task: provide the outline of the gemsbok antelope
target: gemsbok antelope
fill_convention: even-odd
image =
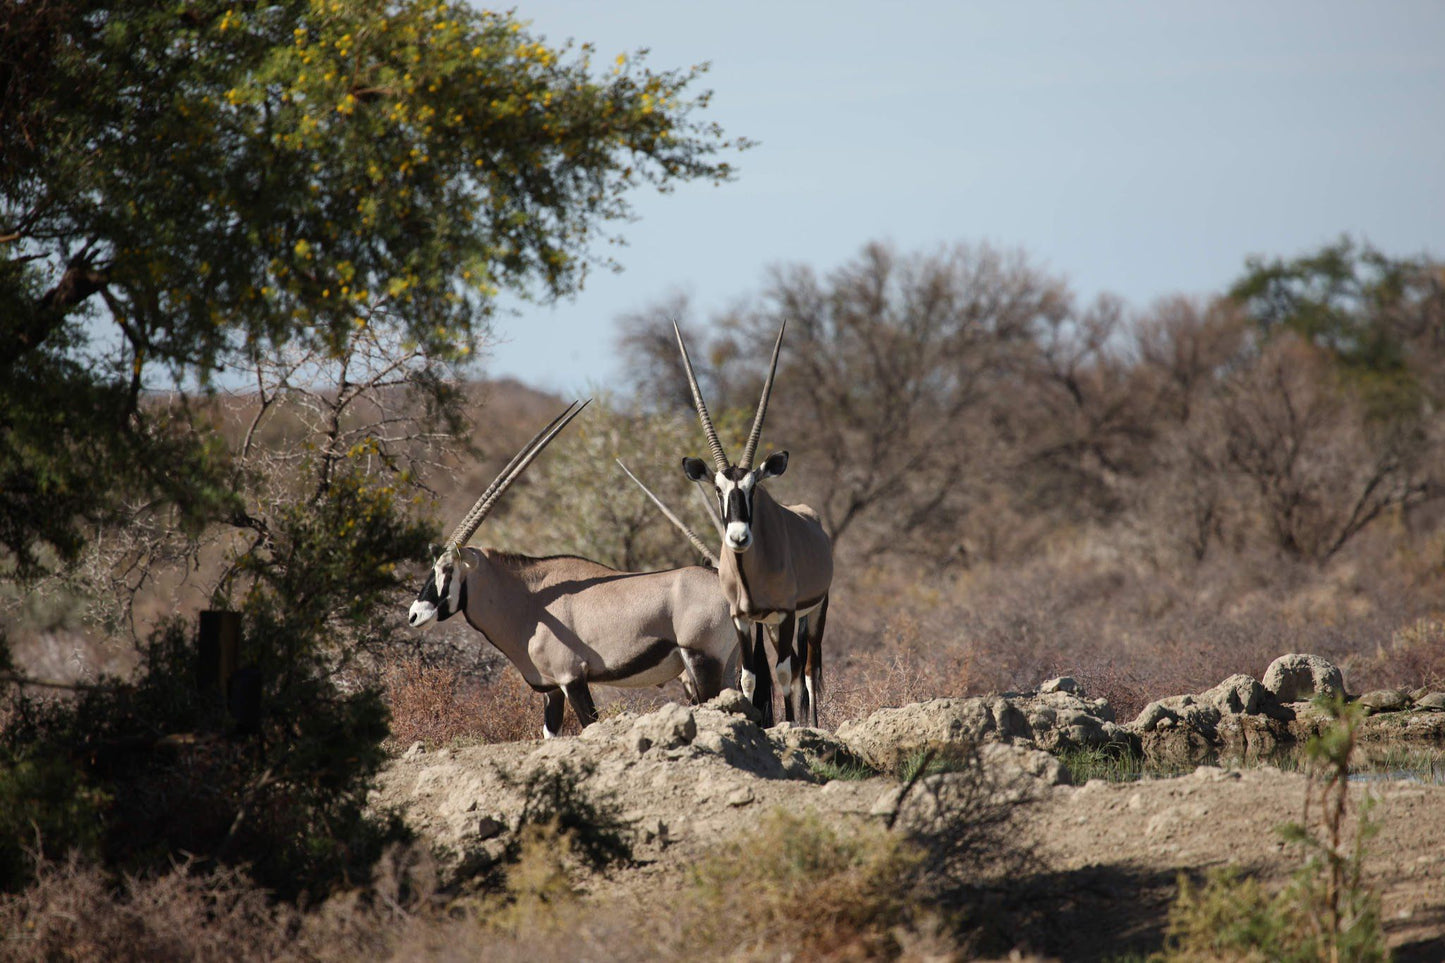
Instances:
[[[410,608],[409,621],[416,628],[459,613],[514,665],[533,689],[545,696],[543,738],[555,737],[561,730],[565,705],[569,703],[583,728],[597,719],[589,684],[631,688],[661,685],[682,674],[689,697],[701,703],[720,693],[738,640],[714,570],[699,566],[647,573],[621,572],[585,558],[566,556],[536,558],[465,546],[501,495],[582,408],[575,402],[516,455],[453,532]]]
[[[720,583],[741,639],[743,691],[761,711],[766,725],[772,721],[772,699],[766,683],[759,685],[758,673],[768,673],[763,627],[776,627],[777,679],[788,722],[806,715],[813,726],[818,724],[817,706],[822,687],[822,642],[833,570],[831,542],[816,512],[807,505],[782,506],[761,485],[766,479],[784,474],[788,463],[788,451],[773,452],[755,470],[751,465],[761,435],[786,323],[779,331],[749,437],[738,464],[728,462],[702,395],[680,329],[673,323],[697,413],[711,450],[716,471],[710,476],[724,527],[718,570]],[[683,471],[694,483],[709,479],[707,468],[699,458],[683,458]],[[754,626],[755,645],[749,652],[747,627]],[[802,662],[795,674],[793,663],[795,649]]]

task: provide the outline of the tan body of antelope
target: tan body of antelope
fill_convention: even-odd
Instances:
[[[788,452],[773,452],[756,470],[751,465],[761,434],[784,333],[780,329],[748,441],[737,465],[732,464],[724,453],[703,398],[680,331],[674,326],[695,406],[714,458],[714,473],[698,458],[683,458],[683,470],[692,482],[712,482],[724,531],[718,566],[719,582],[740,636],[744,691],[770,722],[772,705],[763,628],[774,628],[777,654],[776,674],[788,722],[805,716],[815,727],[821,687],[822,641],[833,572],[831,542],[815,511],[805,504],[784,506],[771,497],[761,483],[786,471]],[[753,627],[754,642],[750,649],[747,629]]]
[[[584,727],[597,719],[589,686],[594,683],[620,687],[658,686],[682,674],[690,697],[701,702],[720,693],[736,648],[736,632],[713,570],[697,566],[652,573],[623,573],[575,555],[537,558],[460,546],[471,537],[494,502],[576,412],[569,409],[516,456],[450,538],[411,607],[408,621],[418,627],[460,614],[515,666],[529,685],[545,697],[543,737],[554,737],[561,729],[566,703]]]

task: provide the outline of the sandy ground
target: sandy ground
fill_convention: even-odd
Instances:
[[[1080,787],[1054,787],[1026,817],[1027,836],[1037,844],[1046,872],[1041,893],[1054,895],[1051,924],[1040,928],[1038,948],[1067,959],[1100,959],[1123,949],[1158,946],[1180,872],[1201,873],[1215,866],[1232,865],[1282,884],[1301,863],[1298,849],[1284,845],[1275,827],[1303,818],[1307,778],[1269,768],[1235,772],[1203,767],[1192,775],[1164,780],[1109,784],[1097,780]],[[1387,935],[1399,961],[1445,961],[1445,787],[1384,781],[1354,786],[1355,803],[1367,791],[1377,800],[1371,816],[1380,823],[1380,834],[1369,843],[1365,872],[1381,894]]]

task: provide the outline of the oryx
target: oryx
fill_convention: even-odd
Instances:
[[[567,702],[583,727],[597,720],[589,683],[631,688],[660,685],[682,674],[690,697],[702,702],[719,694],[738,639],[713,569],[696,566],[651,573],[625,573],[575,555],[536,558],[465,546],[494,504],[548,443],[582,409],[575,402],[516,455],[454,531],[411,607],[409,621],[415,627],[459,613],[519,670],[528,684],[545,696],[543,736],[549,738],[559,734]]]
[[[795,720],[794,701],[800,702],[798,716],[806,715],[817,726],[817,700],[821,692],[821,649],[833,569],[831,542],[814,510],[806,505],[784,506],[773,500],[760,483],[785,472],[789,452],[773,452],[756,470],[751,465],[760,438],[786,323],[779,331],[753,424],[740,461],[734,466],[726,457],[703,399],[680,329],[673,324],[697,412],[711,449],[716,471],[710,475],[701,459],[683,458],[683,471],[692,482],[712,481],[724,527],[718,577],[742,641],[743,690],[771,723],[772,710],[762,626],[776,627],[777,675],[788,721]],[[747,624],[755,626],[755,645],[749,653]],[[794,671],[795,638],[802,664]]]

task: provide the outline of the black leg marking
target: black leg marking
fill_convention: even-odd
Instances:
[[[556,736],[560,733],[563,723],[563,716],[566,703],[566,699],[562,690],[554,688],[543,692],[545,701],[544,712],[544,725],[546,732],[552,736]]]
[[[818,705],[823,691],[822,672],[822,640],[825,627],[829,598],[825,595],[819,609],[809,620],[809,629],[807,635],[807,674],[806,678],[811,681],[813,690],[810,699],[811,725],[818,728]]]
[[[786,661],[790,672],[786,685],[780,684],[786,722],[795,722],[796,718],[792,680],[797,677],[796,672],[801,671],[801,666],[796,665],[793,657],[797,623],[796,613],[791,612],[784,616],[779,626],[777,641],[777,661],[780,666]]]
[[[588,685],[583,679],[572,682],[563,684],[562,688],[565,693],[566,701],[571,704],[574,712],[583,729],[597,721],[597,715]]]
[[[797,687],[798,695],[798,717],[800,724],[807,724],[817,727],[816,713],[812,711],[812,701],[807,683],[808,677],[808,637],[812,621],[809,617],[800,617],[797,622],[796,637],[797,660],[798,664],[795,670],[795,678],[801,680],[801,684]]]
[[[753,670],[756,674],[756,685],[752,704],[761,712],[763,727],[771,727],[774,723],[774,717],[772,673],[769,664],[766,648],[764,626],[760,623],[754,623],[755,643],[752,662]]]

